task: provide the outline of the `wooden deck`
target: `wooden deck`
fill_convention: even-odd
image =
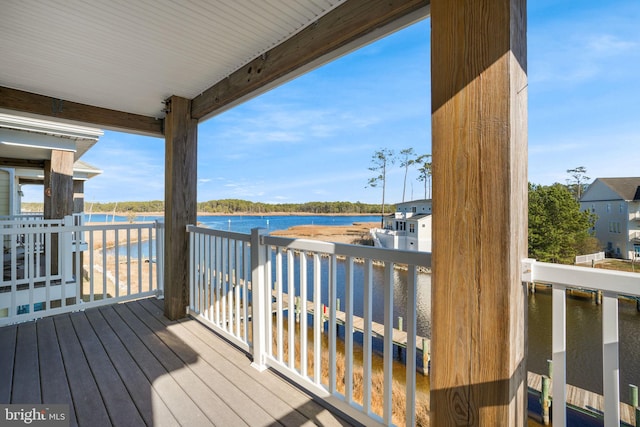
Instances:
[[[162,301],[147,299],[41,319],[37,321],[0,328],[0,403],[57,404],[70,404],[71,425],[90,426],[176,425],[195,426],[250,426],[351,425],[352,422],[270,371],[260,373],[251,367],[249,357],[195,320],[168,321],[162,314]]]

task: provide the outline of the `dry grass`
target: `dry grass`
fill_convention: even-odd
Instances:
[[[405,411],[406,403],[405,384],[394,378],[392,386],[392,422],[397,425],[405,425]],[[372,411],[382,417],[383,411],[383,399],[384,381],[382,369],[374,367],[379,364],[374,363],[371,382],[371,403]],[[363,404],[364,388],[364,371],[360,358],[354,356],[353,377],[353,400],[359,404]],[[429,395],[427,390],[418,390],[416,402],[416,426],[429,426]],[[336,364],[337,391],[345,395],[346,369],[343,344],[341,340],[338,340]],[[321,383],[328,387],[329,377],[329,356],[327,335],[323,334],[321,365]],[[310,332],[307,353],[307,365],[310,376],[314,371],[314,353],[312,337]],[[300,341],[297,326],[295,338],[295,367],[300,370]],[[283,347],[284,363],[288,363],[288,353],[287,330],[285,321]],[[274,356],[277,357],[277,345],[274,328],[274,337],[273,346]],[[404,365],[395,367],[404,373]]]

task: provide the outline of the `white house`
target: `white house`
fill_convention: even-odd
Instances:
[[[65,152],[73,154],[73,178],[74,212],[81,212],[83,208],[83,189],[85,181],[103,172],[88,163],[79,160],[98,140],[103,135],[103,131],[99,129],[6,114],[0,114],[0,216],[12,216],[21,214],[22,186],[32,184],[43,186],[43,193],[46,193],[45,181],[51,173],[47,163],[51,163],[53,152]]]
[[[595,235],[609,256],[630,259],[640,256],[640,177],[628,177],[626,178],[598,178],[589,186],[580,200],[581,210],[589,210],[598,216],[595,226]]]
[[[396,204],[396,213],[383,217],[383,228],[372,229],[371,234],[373,238],[375,246],[386,248],[431,252],[432,202],[430,199],[423,199]]]

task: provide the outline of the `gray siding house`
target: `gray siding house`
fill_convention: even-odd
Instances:
[[[600,242],[608,256],[626,259],[640,258],[640,177],[629,177],[625,178],[597,178],[588,188],[580,200],[581,209],[591,211],[598,216],[595,226],[595,236]]]

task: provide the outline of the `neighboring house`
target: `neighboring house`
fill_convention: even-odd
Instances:
[[[12,216],[21,214],[22,185],[42,185],[43,196],[46,191],[45,180],[51,180],[51,163],[54,152],[73,153],[73,184],[74,212],[83,212],[83,203],[84,181],[85,181],[103,172],[79,159],[96,143],[103,132],[98,129],[5,114],[0,114],[0,216]]]
[[[386,248],[431,252],[431,245],[432,201],[429,199],[418,200],[400,203],[396,205],[396,212],[383,218],[383,229],[372,229],[371,232],[375,246]]]
[[[627,178],[598,178],[589,186],[580,200],[581,209],[590,211],[598,216],[595,226],[595,236],[600,242],[608,256],[629,259],[640,257],[640,177],[631,177]]]

